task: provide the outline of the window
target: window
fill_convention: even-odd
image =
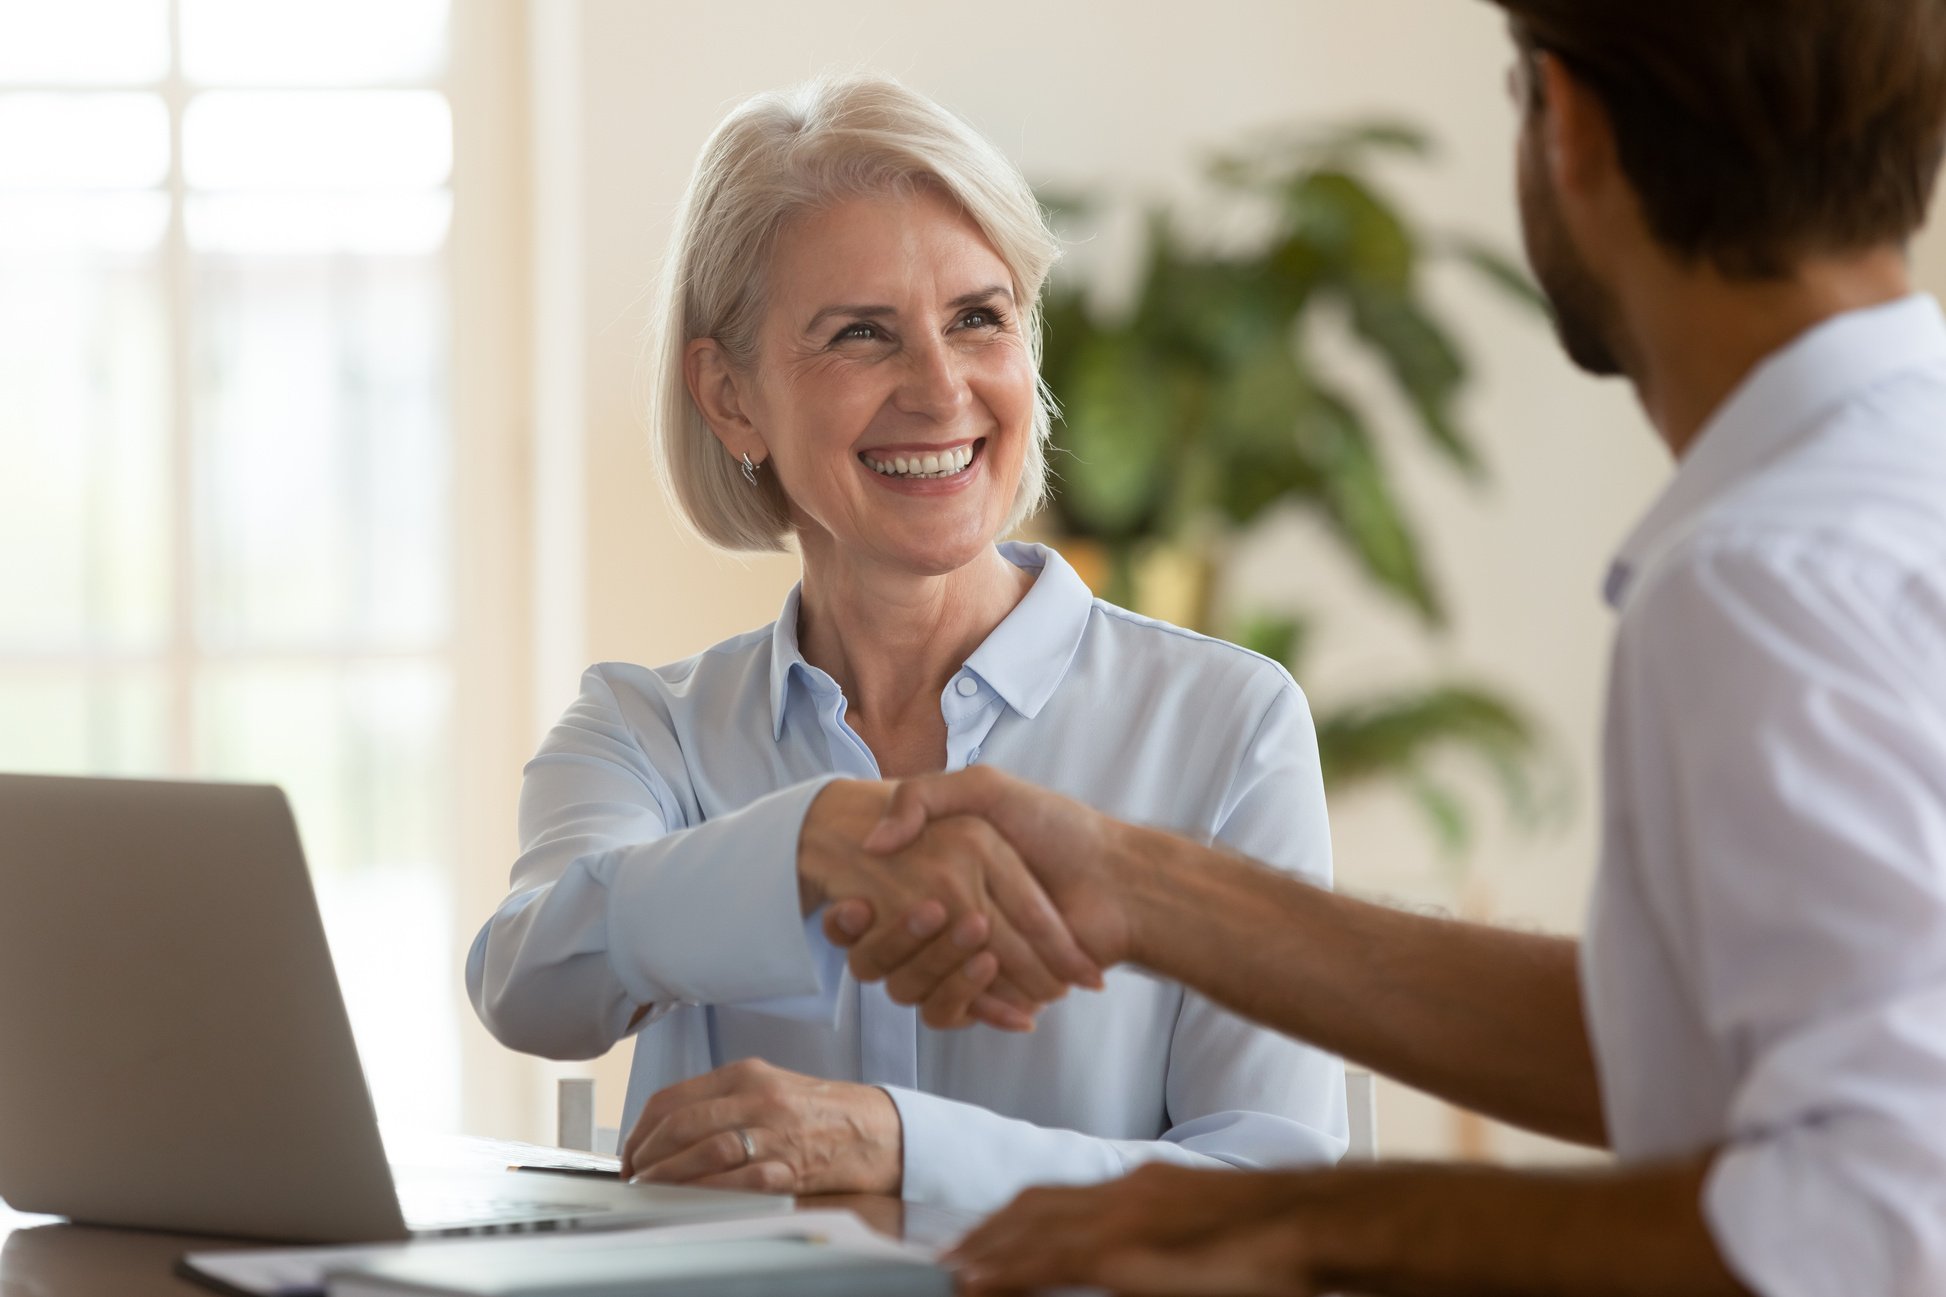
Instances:
[[[449,315],[452,135],[446,0],[336,0],[330,5],[237,0],[0,0],[0,769],[189,776],[282,783],[292,798],[381,1117],[389,1123],[452,1129],[460,1113],[452,931],[455,606]]]

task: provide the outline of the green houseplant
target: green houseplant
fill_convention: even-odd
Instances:
[[[1221,588],[1224,554],[1277,509],[1296,507],[1318,515],[1346,557],[1385,595],[1409,608],[1427,634],[1445,626],[1447,610],[1373,431],[1373,418],[1315,357],[1307,329],[1319,312],[1335,313],[1395,386],[1423,445],[1471,480],[1484,468],[1456,408],[1469,374],[1463,351],[1422,295],[1421,270],[1428,257],[1454,257],[1539,315],[1546,305],[1522,271],[1480,242],[1419,230],[1369,181],[1377,154],[1427,155],[1426,136],[1404,125],[1381,123],[1273,140],[1211,161],[1207,176],[1221,198],[1259,218],[1261,236],[1240,246],[1207,247],[1184,238],[1164,208],[1149,210],[1144,265],[1132,307],[1109,320],[1095,309],[1085,286],[1058,278],[1048,297],[1044,373],[1063,410],[1055,426],[1056,525],[1076,552],[1099,555],[1097,581],[1107,597],[1246,644],[1300,670],[1317,617],[1292,607],[1223,614],[1241,601]],[[1403,782],[1448,848],[1459,852],[1469,840],[1472,818],[1440,759],[1455,752],[1483,761],[1523,819],[1537,814],[1533,775],[1544,765],[1534,726],[1518,706],[1488,687],[1442,680],[1353,700],[1315,700],[1325,776],[1334,789],[1383,778]],[[1186,576],[1168,609],[1147,607],[1141,574],[1161,557]],[[1086,202],[1054,204],[1067,224],[1092,209]]]

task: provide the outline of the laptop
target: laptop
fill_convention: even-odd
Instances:
[[[389,1167],[288,802],[275,786],[0,775],[0,1199],[12,1208],[90,1223],[276,1240],[335,1243],[539,1229],[633,1226],[788,1211],[791,1198],[560,1175]]]

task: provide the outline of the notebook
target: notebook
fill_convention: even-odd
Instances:
[[[725,1241],[660,1242],[652,1230],[604,1237],[601,1244],[566,1251],[537,1248],[522,1242],[426,1250],[377,1260],[327,1276],[330,1297],[775,1297],[951,1297],[952,1275],[929,1261],[853,1251],[813,1237],[787,1237]]]

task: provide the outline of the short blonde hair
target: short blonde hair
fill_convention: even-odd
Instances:
[[[679,208],[650,323],[648,363],[650,433],[662,482],[678,510],[705,540],[732,551],[784,550],[791,529],[784,495],[773,472],[762,473],[753,488],[709,428],[687,389],[683,361],[688,342],[714,337],[739,370],[754,367],[771,255],[781,227],[794,215],[860,196],[901,193],[930,185],[957,202],[990,242],[1012,275],[1017,315],[1037,374],[1042,354],[1040,295],[1060,250],[1033,192],[1018,168],[962,119],[889,78],[872,74],[820,78],[793,89],[756,96],[735,109],[706,142]],[[1012,530],[1041,506],[1047,495],[1046,445],[1052,422],[1052,398],[1038,378],[1036,409],[1020,487],[1001,534]]]

